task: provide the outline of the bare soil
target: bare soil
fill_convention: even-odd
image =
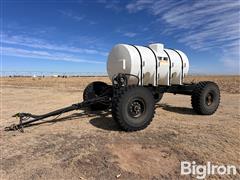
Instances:
[[[189,77],[186,81],[212,80],[218,83],[221,89],[221,104],[215,115],[207,116],[198,115],[191,109],[190,96],[165,94],[161,102],[156,105],[156,113],[154,119],[148,128],[138,132],[128,133],[121,131],[109,112],[89,114],[82,110],[68,113],[56,118],[50,118],[46,121],[42,121],[26,128],[24,133],[3,131],[4,127],[18,121],[10,116],[19,112],[30,112],[36,114],[45,113],[81,101],[84,88],[88,83],[98,80],[111,83],[106,77],[58,78],[1,78],[1,100],[0,141],[1,148],[0,167],[0,179],[128,179],[191,179],[192,176],[180,176],[180,161],[194,161],[198,164],[205,164],[209,161],[213,164],[235,165],[239,167],[240,161],[240,113],[239,105],[240,101],[239,88],[240,81],[239,76],[211,76],[209,77]],[[208,179],[240,179],[240,174],[239,170],[236,176],[208,176]]]

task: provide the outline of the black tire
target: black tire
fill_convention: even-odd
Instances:
[[[97,97],[103,94],[104,90],[106,90],[108,87],[109,86],[105,83],[100,81],[96,81],[91,83],[84,89],[83,96],[83,100],[89,100]],[[106,110],[108,109],[110,105],[109,104],[97,103],[96,104],[90,105],[87,109],[87,110],[92,111],[101,111]]]
[[[128,86],[130,87],[124,87],[119,89],[114,95],[112,107],[112,113],[113,117],[118,123],[123,130],[128,131],[134,131],[143,129],[147,127],[153,119],[155,111],[155,104],[153,96],[150,90],[144,87],[132,86]]]
[[[218,86],[216,83],[208,81],[202,81],[204,82],[199,82],[194,89],[191,97],[191,101],[193,109],[199,114],[204,115],[210,115],[214,113],[217,109],[219,105],[220,101],[220,91]]]
[[[163,93],[155,93],[154,96],[155,103],[156,103],[160,102],[163,96]]]

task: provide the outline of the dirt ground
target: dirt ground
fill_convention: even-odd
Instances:
[[[25,128],[25,133],[3,131],[4,127],[17,122],[17,119],[10,117],[16,112],[28,112],[39,114],[60,108],[82,100],[82,91],[89,82],[99,80],[110,82],[106,77],[64,78],[1,78],[1,111],[0,132],[1,158],[0,179],[7,179],[192,179],[192,176],[180,176],[180,161],[196,161],[196,164],[205,164],[209,161],[213,164],[233,165],[240,166],[240,111],[239,107],[240,101],[239,89],[240,81],[239,76],[212,76],[210,77],[189,77],[186,81],[213,80],[219,84],[221,91],[221,103],[217,112],[210,116],[202,116],[195,114],[191,107],[190,96],[165,94],[161,102],[156,105],[156,113],[154,119],[147,129],[137,132],[127,133],[120,130],[112,118],[110,113],[87,114],[83,111],[76,111],[54,118],[39,122],[32,126]],[[237,175],[208,176],[209,179],[240,179],[240,171],[238,170]]]

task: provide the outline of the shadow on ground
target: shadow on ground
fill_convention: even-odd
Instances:
[[[77,113],[76,113],[60,118],[58,116],[52,119],[47,120],[43,120],[39,122],[32,123],[30,124],[24,125],[24,128],[29,127],[37,126],[43,124],[54,124],[60,122],[75,120],[79,120],[80,117],[95,117],[89,121],[93,126],[106,130],[120,130],[119,128],[115,122],[112,118],[113,117],[106,117],[112,113],[108,111],[107,112],[103,111],[99,111],[95,112],[83,111],[85,112]]]
[[[101,129],[105,130],[116,131],[120,131],[120,128],[116,122],[112,117],[98,117],[91,119],[89,122],[94,126]]]
[[[156,106],[154,107],[158,108],[158,107],[162,108],[162,109],[167,111],[176,113],[180,114],[191,115],[197,115],[197,114],[192,108],[182,107],[171,106],[171,105],[165,103],[163,104],[156,104]]]

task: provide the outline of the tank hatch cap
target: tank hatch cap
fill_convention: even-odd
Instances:
[[[160,43],[153,43],[155,44],[150,44],[149,47],[153,50],[157,52],[160,52],[164,50],[164,45]]]

